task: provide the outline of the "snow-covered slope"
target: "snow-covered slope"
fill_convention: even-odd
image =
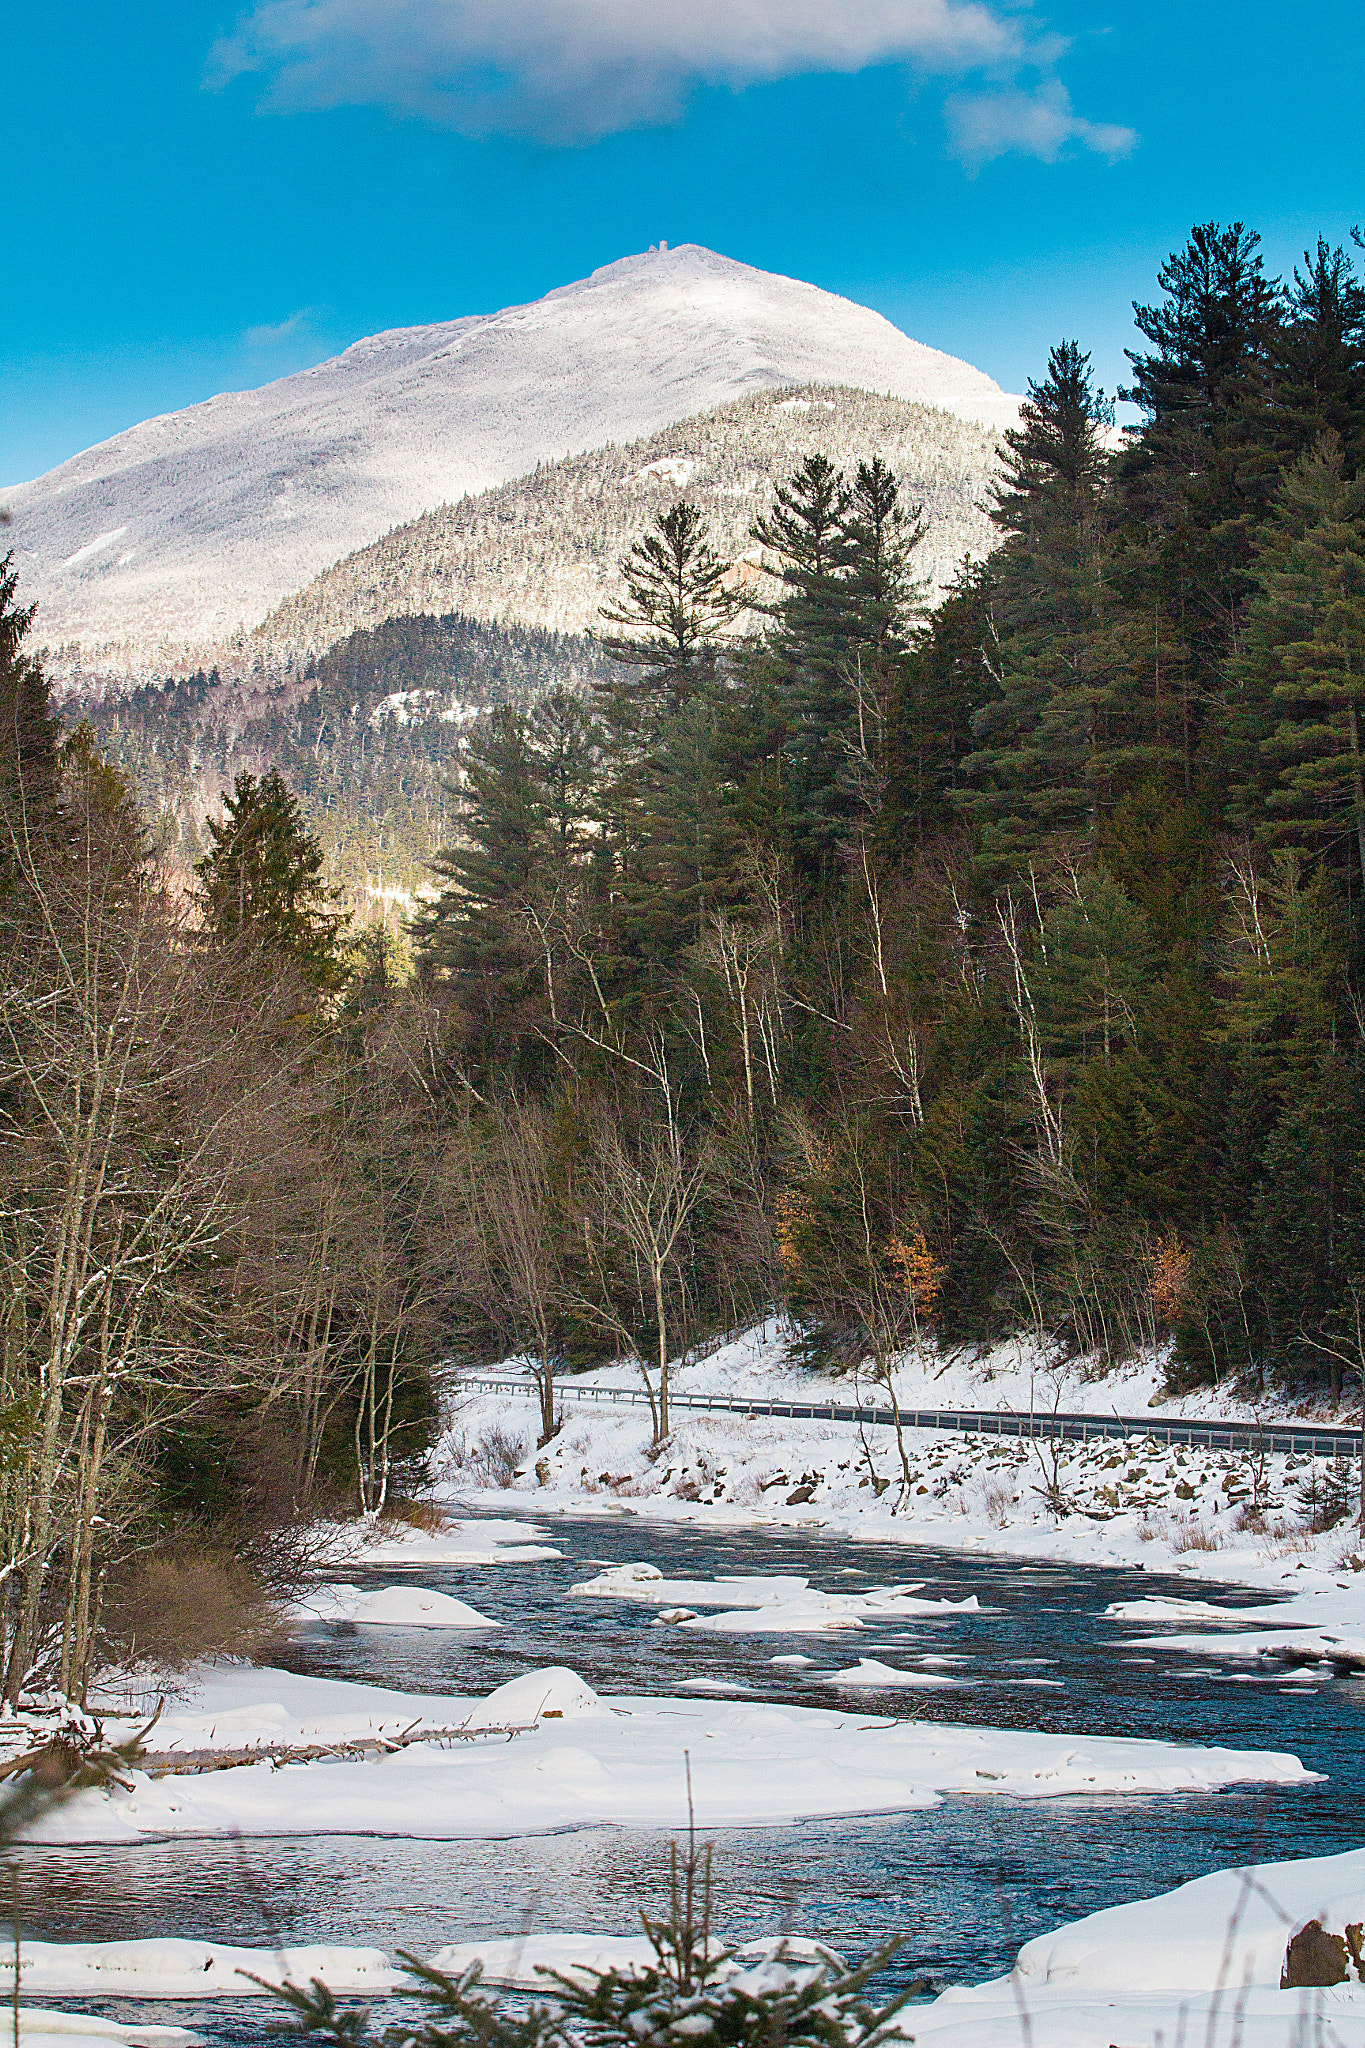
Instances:
[[[1017,404],[973,367],[909,339],[877,313],[801,282],[765,273],[691,245],[622,259],[531,304],[489,315],[385,333],[357,343],[336,359],[253,392],[231,393],[139,425],[7,494],[25,590],[39,599],[41,640],[144,649],[211,644],[261,616],[332,562],[434,506],[526,473],[542,461],[636,437],[746,393],[782,385],[841,384],[929,404],[994,427],[1010,423]]]
[[[648,436],[543,465],[532,474],[426,513],[333,565],[271,612],[243,653],[277,663],[323,651],[356,630],[404,615],[451,612],[556,632],[585,633],[600,627],[600,607],[622,599],[618,562],[653,517],[683,493],[704,513],[712,541],[724,556],[738,560],[746,585],[767,597],[772,591],[752,575],[763,554],[751,541],[751,523],[770,506],[774,487],[810,453],[825,453],[847,472],[876,452],[899,478],[906,508],[921,507],[926,533],[913,558],[916,574],[934,595],[950,581],[967,554],[981,559],[1000,538],[985,510],[998,469],[994,433],[948,412],[828,384],[756,393],[667,426]]]

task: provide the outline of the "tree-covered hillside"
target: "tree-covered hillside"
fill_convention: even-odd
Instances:
[[[1365,300],[1345,253],[1319,245],[1287,282],[1267,277],[1254,233],[1208,224],[1163,266],[1131,375],[1141,422],[1118,449],[1082,347],[1062,341],[1032,386],[990,512],[1000,545],[925,613],[918,518],[891,465],[812,454],[796,466],[752,534],[782,573],[766,631],[740,643],[726,637],[724,546],[687,497],[648,526],[624,564],[616,671],[593,699],[498,713],[471,751],[442,897],[421,924],[421,977],[440,1006],[481,1172],[507,1180],[510,1153],[543,1161],[521,1196],[548,1251],[515,1315],[514,1258],[488,1240],[503,1281],[484,1295],[504,1341],[552,1355],[594,1327],[656,1359],[751,1302],[784,1299],[824,1354],[881,1363],[909,1343],[987,1338],[1018,1327],[1102,1360],[1173,1335],[1181,1375],[1283,1372],[1305,1387],[1365,1370]]]
[[[896,473],[908,498],[923,506],[926,530],[919,571],[936,589],[947,585],[967,554],[983,556],[995,539],[985,506],[996,470],[997,434],[947,413],[854,389],[813,387],[765,392],[680,422],[624,447],[609,446],[542,466],[532,475],[434,510],[337,564],[271,613],[251,640],[272,659],[303,658],[361,627],[395,615],[452,610],[575,634],[596,628],[599,608],[618,594],[617,562],[640,526],[682,492],[705,516],[714,538],[760,596],[769,594],[752,575],[763,556],[749,535],[775,484],[809,454],[823,450],[844,467],[877,453]]]
[[[584,690],[604,669],[603,655],[586,641],[448,616],[393,619],[350,636],[318,659],[272,672],[259,660],[253,673],[237,681],[213,671],[142,686],[126,695],[70,696],[62,707],[69,722],[89,721],[103,750],[125,771],[165,850],[187,869],[205,844],[205,821],[239,774],[277,768],[300,797],[304,816],[323,849],[332,882],[362,914],[402,911],[429,878],[428,863],[450,827],[449,785],[458,778],[461,737],[488,706],[531,700],[554,683]]]

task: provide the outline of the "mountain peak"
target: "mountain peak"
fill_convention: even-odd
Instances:
[[[27,589],[38,598],[42,640],[180,659],[249,626],[336,560],[433,507],[530,472],[538,463],[638,437],[751,392],[783,385],[843,385],[936,407],[995,428],[1013,422],[1019,404],[974,367],[910,339],[876,312],[805,282],[762,271],[693,243],[623,257],[532,302],[489,314],[374,334],[327,362],[253,391],[226,394],[130,429],[10,494],[13,539]]]

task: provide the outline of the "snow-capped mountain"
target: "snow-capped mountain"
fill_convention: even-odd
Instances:
[[[802,282],[762,272],[693,245],[622,259],[525,307],[389,333],[358,342],[335,359],[252,392],[229,393],[139,425],[6,494],[25,591],[40,601],[38,637],[49,646],[76,643],[88,659],[113,648],[142,659],[221,644],[341,558],[432,508],[535,470],[537,463],[639,437],[745,394],[778,386],[842,385],[916,401],[996,429],[1014,421],[1018,403],[972,366],[911,340],[877,313]]]

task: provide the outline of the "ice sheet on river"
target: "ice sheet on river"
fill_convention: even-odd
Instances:
[[[863,1627],[866,1622],[981,1612],[976,1595],[960,1602],[917,1598],[923,1582],[832,1594],[811,1587],[809,1578],[790,1575],[735,1575],[705,1580],[669,1579],[653,1564],[637,1562],[617,1565],[569,1588],[571,1596],[640,1601],[661,1608],[660,1621],[687,1628],[737,1633],[812,1633]],[[722,1609],[716,1613],[700,1613],[698,1609]]]
[[[687,1760],[690,1755],[696,1824],[703,1828],[778,1825],[804,1818],[894,1812],[935,1805],[946,1792],[1031,1798],[1186,1791],[1247,1783],[1304,1784],[1312,1778],[1295,1756],[1145,1741],[898,1721],[855,1712],[688,1698],[597,1697],[573,1672],[527,1673],[480,1702],[466,1697],[405,1695],[269,1670],[235,1673],[225,1689],[210,1669],[192,1706],[200,1728],[234,1719],[240,1748],[253,1728],[326,1725],[334,1747],[382,1726],[485,1729],[480,1740],[415,1741],[395,1751],[236,1766],[203,1773],[135,1777],[131,1791],[81,1792],[42,1824],[43,1839],[76,1841],[240,1832],[247,1836],[357,1833],[430,1839],[497,1838],[579,1827],[683,1828],[688,1822]]]
[[[1365,1673],[1365,1589],[1357,1583],[1314,1589],[1266,1606],[1217,1607],[1204,1602],[1138,1600],[1110,1604],[1105,1615],[1117,1621],[1200,1621],[1217,1624],[1182,1633],[1132,1638],[1128,1647],[1178,1650],[1224,1660],[1265,1660],[1280,1665],[1320,1665],[1322,1672]]]
[[[533,1524],[513,1519],[450,1519],[438,1530],[427,1530],[387,1521],[374,1525],[340,1524],[333,1533],[334,1550],[354,1563],[385,1568],[448,1565],[483,1566],[526,1563],[560,1558],[563,1552],[544,1541],[545,1532]]]

